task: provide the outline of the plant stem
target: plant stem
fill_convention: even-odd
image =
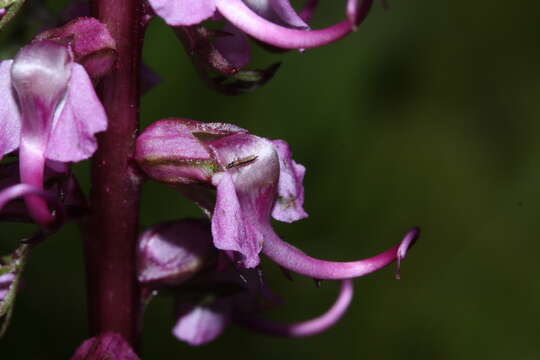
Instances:
[[[140,188],[139,180],[130,165],[139,118],[140,76],[139,70],[144,30],[142,19],[143,7],[141,0],[93,0],[92,5],[93,15],[106,24],[117,44],[118,56],[115,68],[102,81],[99,88],[99,93],[108,116],[108,130],[98,136],[99,147],[92,161],[92,184],[90,198],[91,215],[84,229],[87,279],[88,314],[91,334],[95,335],[107,332],[120,333],[134,348],[138,348],[139,338],[140,304],[138,285],[136,279],[136,242],[138,231],[138,223]]]

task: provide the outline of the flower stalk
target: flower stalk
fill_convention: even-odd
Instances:
[[[92,160],[92,185],[90,199],[91,215],[84,225],[86,265],[90,331],[93,336],[109,332],[121,334],[135,349],[138,343],[140,310],[139,291],[136,276],[136,242],[137,238],[140,189],[140,181],[130,163],[139,122],[140,65],[142,42],[144,34],[143,13],[143,2],[139,0],[93,0],[92,5],[92,14],[106,25],[116,43],[118,54],[114,70],[102,79],[98,91],[109,120],[109,129],[98,137],[99,149]]]

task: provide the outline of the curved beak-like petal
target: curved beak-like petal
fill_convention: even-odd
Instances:
[[[416,241],[420,233],[419,228],[413,228],[407,232],[403,239],[399,244],[388,250],[371,258],[356,261],[346,262],[339,262],[327,261],[314,258],[307,255],[298,249],[280,239],[270,227],[266,233],[263,249],[263,253],[282,267],[286,269],[315,279],[326,280],[348,279],[363,276],[376,271],[386,266],[395,261],[400,262],[405,256],[408,250]]]
[[[289,49],[304,49],[317,47],[326,45],[340,39],[352,31],[358,23],[357,21],[364,18],[358,13],[366,7],[362,5],[358,6],[349,2],[347,14],[348,19],[324,29],[308,31],[284,27],[270,21],[259,15],[248,7],[242,0],[215,0],[217,9],[226,19],[238,28],[258,40],[280,48]],[[372,0],[365,0],[365,2],[370,4]],[[353,23],[350,19],[356,20]]]
[[[240,323],[247,326],[252,329],[259,332],[271,335],[293,338],[312,336],[318,334],[327,330],[338,322],[345,314],[351,302],[354,292],[352,280],[348,279],[342,281],[340,292],[334,304],[321,316],[305,321],[290,324],[278,323],[259,318],[252,314],[248,314],[240,312],[234,319]]]

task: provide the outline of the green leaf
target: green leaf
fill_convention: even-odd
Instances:
[[[0,338],[2,338],[8,328],[13,312],[17,292],[25,265],[30,251],[30,245],[26,244],[23,244],[10,255],[0,258],[0,276],[11,272],[15,276],[8,288],[7,294],[1,302],[0,300]]]
[[[21,8],[25,1],[26,0],[0,0],[0,9],[7,9],[7,11],[0,20],[0,30],[8,23],[12,20],[12,19],[18,12]]]

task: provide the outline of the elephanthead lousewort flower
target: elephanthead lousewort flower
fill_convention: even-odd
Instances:
[[[203,345],[213,340],[220,335],[231,321],[244,325],[253,330],[267,334],[288,337],[305,337],[323,332],[338,322],[345,313],[353,297],[353,287],[351,279],[343,280],[340,293],[332,306],[322,315],[312,319],[295,323],[280,323],[261,318],[261,312],[270,306],[279,305],[283,302],[267,288],[262,279],[262,272],[258,269],[238,270],[225,255],[221,254],[212,246],[212,234],[208,220],[191,220],[187,219],[156,225],[145,231],[139,239],[138,256],[138,266],[139,280],[144,289],[160,291],[175,296],[176,323],[172,331],[175,337],[192,345]]]
[[[194,201],[211,217],[211,227],[214,246],[227,253],[230,258],[247,269],[256,267],[260,263],[259,254],[263,253],[284,268],[317,279],[348,279],[368,274],[405,257],[407,250],[416,240],[419,230],[414,228],[406,234],[400,244],[372,258],[348,262],[335,262],[315,259],[280,239],[271,226],[271,217],[281,221],[291,222],[307,216],[303,208],[303,185],[304,167],[293,161],[288,144],[281,140],[273,141],[250,134],[245,130],[229,124],[199,122],[183,119],[165,119],[156,122],[147,128],[137,139],[135,158],[144,172],[151,178],[172,185]]]
[[[316,1],[309,1],[301,16],[296,12],[288,0],[149,0],[150,4],[156,13],[172,26],[188,26],[198,24],[207,19],[222,16],[236,28],[248,35],[262,42],[284,49],[302,49],[322,46],[340,39],[352,31],[357,25],[363,21],[371,6],[373,0],[364,0],[359,4],[359,0],[348,0],[346,10],[347,18],[341,22],[327,28],[319,30],[311,30],[306,22],[316,5]]]
[[[97,148],[95,133],[106,130],[107,119],[103,108],[96,95],[91,81],[84,67],[74,62],[70,46],[54,41],[40,40],[23,47],[14,59],[0,62],[0,157],[17,149],[19,156],[20,182],[34,192],[40,192],[43,188],[45,165],[61,169],[64,163],[74,162],[89,158]],[[38,223],[44,226],[50,225],[54,218],[42,196],[24,195],[30,216]],[[13,190],[6,189],[0,195],[9,197]]]

